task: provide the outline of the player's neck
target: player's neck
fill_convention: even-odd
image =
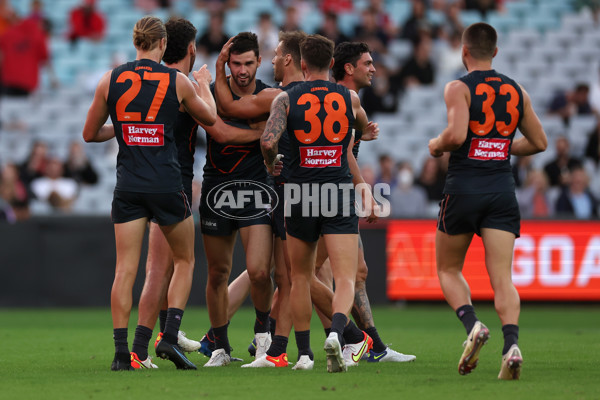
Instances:
[[[468,62],[467,67],[468,65],[467,71],[470,73],[474,71],[488,71],[493,69],[491,60],[489,61],[485,60],[487,61],[477,60],[472,59]]]
[[[329,81],[329,70],[321,71],[316,71],[306,70],[306,75],[305,73],[304,80],[307,81],[311,81],[322,80]]]
[[[360,89],[354,81],[350,77],[346,75],[345,78],[337,82],[339,84],[349,89],[349,90],[353,90],[354,92],[358,93],[359,89]]]
[[[169,68],[175,69],[177,70],[185,75],[186,75],[190,74],[184,69],[186,69],[185,60],[181,60],[181,61],[176,63],[170,64],[164,64]]]
[[[255,92],[256,88],[256,79],[253,80],[251,84],[245,87],[239,87],[235,82],[235,80],[231,79],[229,79],[229,84],[231,89],[234,94],[240,97],[246,96],[247,95],[251,95]]]
[[[158,47],[153,50],[149,51],[143,51],[137,50],[136,56],[136,60],[147,59],[160,63],[161,61],[163,51],[158,48]]]
[[[302,81],[304,81],[304,76],[302,72],[301,71],[293,70],[285,73],[281,83],[282,86],[286,86],[293,82]]]

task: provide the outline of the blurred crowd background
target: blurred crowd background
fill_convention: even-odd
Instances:
[[[499,52],[494,62],[495,69],[516,79],[527,90],[549,138],[549,151],[532,157],[512,158],[522,218],[598,219],[600,192],[600,1],[596,0],[247,0],[0,0],[0,221],[16,222],[37,215],[109,215],[115,181],[116,140],[101,144],[84,144],[80,134],[98,80],[109,68],[135,58],[131,32],[136,20],[149,13],[165,20],[171,15],[184,16],[198,28],[196,68],[206,63],[213,72],[217,54],[228,38],[242,31],[254,31],[259,37],[262,59],[257,78],[274,85],[271,62],[280,30],[303,30],[309,33],[319,33],[339,43],[347,40],[368,42],[377,69],[372,86],[360,92],[365,111],[382,128],[378,141],[362,144],[359,161],[365,180],[371,184],[386,183],[391,187],[392,218],[435,218],[447,167],[447,157],[431,159],[426,144],[447,125],[443,92],[445,83],[466,73],[460,58],[460,39],[463,28],[477,21],[487,21],[499,31]],[[200,132],[195,167],[197,189],[201,183],[205,141]]]

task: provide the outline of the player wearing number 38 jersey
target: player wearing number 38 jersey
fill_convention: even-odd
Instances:
[[[127,335],[127,329],[132,303],[132,289],[138,266],[143,238],[147,223],[151,218],[157,221],[172,251],[174,268],[167,295],[168,304],[167,319],[163,338],[157,349],[157,354],[174,362],[179,369],[196,369],[177,347],[177,337],[184,309],[190,292],[194,265],[194,228],[189,202],[183,191],[181,174],[174,137],[174,128],[181,104],[198,121],[212,126],[216,120],[216,107],[209,88],[211,77],[205,66],[193,73],[198,83],[198,96],[189,78],[178,71],[159,65],[168,44],[165,25],[156,17],[144,17],[137,22],[133,31],[133,41],[136,48],[136,60],[118,67],[104,75],[98,84],[83,131],[83,137],[88,142],[101,142],[117,137],[119,148],[117,160],[117,182],[112,203],[112,217],[114,224],[117,257],[115,275],[111,293],[111,310],[114,330],[115,354],[111,370],[132,370]],[[114,126],[104,124],[110,114]],[[143,360],[150,367],[150,360]]]
[[[269,119],[261,140],[262,151],[268,170],[273,171],[277,158],[279,140],[286,130],[290,141],[290,167],[289,180],[285,187],[287,245],[291,266],[291,305],[292,317],[298,349],[298,361],[294,369],[312,369],[314,362],[309,333],[312,305],[310,293],[310,283],[314,273],[317,242],[322,233],[329,254],[336,287],[332,303],[332,332],[325,343],[328,372],[338,372],[346,370],[342,354],[343,332],[347,322],[347,316],[354,300],[354,289],[357,267],[358,219],[354,211],[352,190],[344,190],[344,186],[352,186],[351,164],[355,162],[352,152],[353,139],[352,128],[366,129],[368,122],[357,94],[340,85],[329,82],[329,70],[333,62],[333,42],[319,35],[309,35],[300,44],[301,66],[306,81],[278,95],[272,103]],[[356,343],[364,339],[363,333],[358,329]],[[296,188],[296,195],[288,192],[288,188]],[[364,352],[372,341],[365,340]],[[288,210],[287,203],[295,203]]]
[[[511,280],[512,257],[515,239],[520,234],[520,216],[515,194],[515,186],[510,165],[510,155],[524,156],[544,151],[547,145],[547,138],[526,91],[514,81],[492,69],[492,60],[497,52],[497,34],[493,27],[484,23],[476,23],[465,29],[462,38],[462,58],[469,75],[447,84],[444,96],[447,108],[448,126],[439,136],[428,143],[431,156],[438,157],[445,152],[451,152],[443,200],[441,201],[436,236],[436,259],[439,281],[446,299],[464,325],[468,337],[457,368],[461,375],[469,374],[477,365],[479,353],[489,336],[489,329],[478,320],[471,302],[469,287],[462,273],[465,256],[474,234],[481,236],[484,245],[486,266],[494,293],[495,307],[501,321],[504,341],[499,379],[519,379],[523,359],[518,344],[520,304],[519,296]],[[524,136],[514,140],[517,127]]]

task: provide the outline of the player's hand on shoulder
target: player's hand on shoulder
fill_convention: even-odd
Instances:
[[[204,84],[208,85],[212,82],[212,77],[210,72],[207,68],[207,64],[204,64],[199,70],[195,71],[192,72],[194,79],[200,84]]]
[[[372,121],[370,121],[367,125],[366,129],[364,130],[362,135],[361,138],[362,141],[368,141],[375,140],[378,138],[379,132],[379,128],[378,124]]]

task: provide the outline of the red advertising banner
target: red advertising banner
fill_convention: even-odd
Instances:
[[[522,221],[521,237],[516,240],[513,257],[512,275],[514,283],[522,300],[563,300],[596,301],[600,300],[600,222],[552,221]],[[440,300],[444,299],[437,277],[435,258],[435,242],[436,220],[404,220],[390,222],[387,229],[387,295],[390,300]],[[493,299],[493,294],[485,266],[484,251],[481,239],[475,235],[466,257],[463,273],[470,286],[473,299],[488,300]]]

